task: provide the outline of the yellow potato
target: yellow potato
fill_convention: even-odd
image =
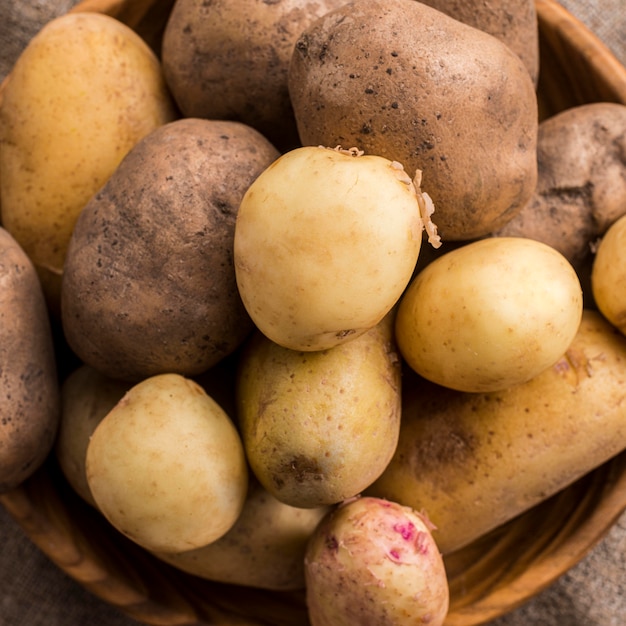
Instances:
[[[304,556],[307,543],[317,525],[329,509],[324,507],[306,509],[290,506],[279,501],[255,481],[251,481],[249,492],[241,514],[235,524],[224,536],[208,545],[191,551],[172,553],[153,553],[160,559],[181,570],[208,580],[272,590],[292,590],[304,587]]]
[[[0,110],[0,198],[3,225],[17,240],[34,263],[41,277],[45,293],[53,304],[57,305],[66,248],[76,219],[81,209],[112,173],[129,149],[142,137],[165,122],[174,119],[175,112],[164,82],[157,57],[142,39],[128,27],[111,17],[94,13],[72,13],[52,20],[34,37],[18,59],[5,85]]]
[[[433,261],[418,274],[405,293],[399,306],[396,321],[396,339],[400,350],[409,365],[420,375],[434,382],[457,390],[475,392],[500,390],[527,381],[555,363],[566,350],[578,330],[583,306],[581,284],[573,268],[559,252],[547,245],[530,239],[505,237],[480,240],[453,250]]]
[[[355,338],[380,322],[396,303],[411,278],[420,250],[423,226],[415,184],[399,164],[380,157],[320,147],[304,147],[289,152],[280,157],[257,178],[248,189],[240,205],[235,228],[234,253],[237,284],[246,309],[259,329],[274,342],[293,350],[323,350]]]
[[[626,333],[626,216],[623,216],[612,224],[601,239],[592,263],[591,276],[591,287],[596,306],[605,317],[624,334]]]
[[[228,532],[241,513],[247,492],[248,470],[241,440],[232,422],[219,406],[198,384],[177,374],[163,374],[146,379],[132,387],[96,428],[87,447],[86,470],[88,485],[98,508],[114,527],[144,548],[155,551],[173,552],[191,550],[208,544]]]
[[[298,352],[281,347],[259,333],[252,338],[241,357],[237,391],[238,419],[250,467],[265,488],[282,502],[299,507],[314,507],[332,504],[358,494],[382,473],[395,450],[400,424],[400,372],[398,356],[392,343],[391,321],[387,318],[375,328],[354,340],[324,351]]]
[[[456,392],[421,379],[408,371],[403,384],[402,424],[398,448],[387,469],[366,493],[390,499],[424,512],[436,526],[433,535],[442,552],[446,554],[459,549],[561,490],[626,448],[626,339],[596,311],[585,310],[579,331],[564,355],[552,366],[528,382],[502,391],[487,393]]]

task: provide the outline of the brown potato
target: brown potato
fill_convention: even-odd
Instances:
[[[233,260],[233,242],[236,215],[242,196],[253,179],[278,156],[276,149],[256,130],[236,122],[184,119],[167,124],[148,136],[132,150],[100,192],[94,196],[81,213],[70,242],[62,286],[62,322],[68,344],[84,362],[110,377],[136,381],[158,373],[176,373],[191,376],[204,372],[236,349],[253,327],[237,290]]]
[[[436,9],[462,22],[486,32],[498,38],[511,48],[523,61],[535,85],[537,85],[539,70],[539,43],[537,14],[534,0],[500,0],[496,2],[486,2],[482,0],[422,0],[423,3]]]
[[[214,0],[209,3],[199,0],[177,0],[172,9],[163,38],[162,59],[166,80],[183,114],[188,117],[239,120],[257,129],[283,150],[299,145],[297,131],[287,87],[287,73],[293,46],[301,31],[323,13],[344,4],[347,0],[288,0],[260,2],[256,0]]]
[[[43,293],[34,265],[13,237],[5,229],[0,228],[0,346],[0,465],[0,493],[16,487],[38,469],[51,450],[58,427],[60,403],[53,337]]]
[[[289,89],[302,144],[353,147],[402,163],[409,175],[422,170],[422,188],[432,197],[435,207],[434,220],[444,241],[474,239],[502,227],[526,204],[535,188],[536,170],[537,100],[532,80],[520,58],[498,39],[414,0],[356,0],[331,12],[304,30],[296,44],[289,71]]]
[[[537,188],[532,198],[522,211],[495,234],[501,236],[519,236],[537,239],[557,249],[579,270],[589,263],[591,256],[591,246],[626,210],[626,105],[606,102],[588,104],[568,109],[541,122],[539,126],[537,147],[538,169]]]
[[[626,373],[626,339],[597,312],[586,310],[577,336],[563,357],[553,366],[527,383],[499,392],[473,394],[453,391],[408,374],[404,382],[402,423],[399,444],[393,459],[381,477],[366,493],[390,499],[424,512],[438,529],[432,533],[443,554],[457,550],[564,488],[626,448],[626,410],[624,380]]]

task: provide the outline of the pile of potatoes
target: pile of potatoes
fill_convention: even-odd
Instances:
[[[626,272],[626,104],[584,104],[540,121],[537,104],[538,38],[534,2],[467,3],[463,14],[453,0],[285,0],[276,2],[175,0],[157,53],[122,21],[93,12],[74,12],[49,22],[24,50],[0,93],[0,336],[0,492],[19,486],[52,454],[71,486],[121,533],[172,566],[210,580],[275,590],[305,589],[312,626],[376,623],[443,625],[449,606],[444,558],[546,499],[626,448],[626,299],[622,286]]]

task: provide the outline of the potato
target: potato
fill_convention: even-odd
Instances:
[[[537,176],[536,145],[538,110],[534,85],[522,60],[498,39],[415,0],[354,0],[330,12],[304,30],[296,43],[289,70],[288,84],[300,137],[303,144],[353,147],[402,163],[409,174],[421,170],[423,182],[436,207],[436,223],[444,241],[476,239],[500,228],[525,206],[534,191]]]
[[[254,181],[245,194],[239,208],[235,230],[234,249],[236,280],[245,307],[257,327],[271,340],[288,349],[310,351],[326,349],[354,339],[379,323],[395,304],[411,278],[420,250],[423,224],[419,209],[425,199],[399,164],[377,156],[316,146],[299,148],[282,155]]]
[[[148,378],[133,386],[97,426],[87,447],[86,470],[88,485],[99,510],[117,530],[141,546],[151,551],[176,552],[198,548],[218,539],[230,530],[241,513],[247,492],[248,470],[241,440],[231,420],[215,401],[196,383],[177,374],[164,374]]]
[[[591,264],[591,245],[606,232],[608,227],[626,212],[626,104],[602,102],[582,105],[568,109],[542,121],[539,126],[537,144],[538,178],[536,191],[522,211],[495,234],[501,236],[522,236],[544,242],[561,252],[579,272]]]
[[[346,0],[287,0],[264,2],[256,0],[214,0],[209,3],[198,0],[177,0],[174,4],[163,35],[162,56],[165,78],[181,110],[186,117],[237,120],[256,128],[283,151],[299,146],[296,126],[287,86],[287,74],[293,46],[303,28],[329,10],[344,4]]]
[[[310,539],[305,558],[306,599],[311,626],[353,626],[419,624],[440,626],[444,623],[449,605],[449,590],[442,557],[434,541],[428,520],[416,512],[397,503],[369,497],[364,497],[348,501],[327,515]]]
[[[83,361],[108,376],[135,382],[160,373],[177,373],[187,376],[196,376],[233,352],[254,328],[238,293],[233,262],[233,242],[236,216],[240,201],[249,185],[278,155],[276,149],[257,131],[240,123],[197,119],[183,119],[166,124],[143,139],[130,152],[104,186],[84,207],[70,240],[62,286],[62,324],[68,344]]]
[[[13,237],[5,229],[0,228],[0,396],[0,494],[8,491],[19,485],[40,467],[50,452],[58,429],[60,406],[60,396],[53,337],[42,289],[32,262]]]
[[[592,266],[591,279],[591,285],[595,303],[599,311],[616,327],[624,334],[626,334],[626,292],[624,288],[626,281],[626,214],[610,226],[599,243]]]
[[[241,356],[237,389],[238,421],[250,467],[264,487],[280,501],[295,507],[315,507],[333,504],[358,494],[381,474],[394,452],[399,431],[401,394],[399,359],[392,341],[392,321],[388,317],[372,330],[358,338],[325,351],[299,352],[281,347],[259,333],[252,337]]]
[[[88,443],[96,427],[121,399],[130,387],[129,383],[109,378],[84,363],[69,374],[61,386],[61,416],[54,451],[60,468],[71,487],[89,504],[96,506],[88,485],[85,466]]]
[[[626,339],[596,311],[585,310],[577,337],[560,360],[530,381],[499,392],[483,393],[456,392],[421,379],[408,370],[403,385],[402,423],[399,444],[392,460],[382,476],[366,491],[367,495],[388,498],[425,513],[435,526],[433,536],[444,555],[461,548],[561,490],[626,448]]]
[[[158,558],[183,571],[209,580],[270,590],[296,590],[304,587],[304,557],[306,545],[315,528],[329,509],[324,507],[306,509],[289,506],[277,500],[256,481],[252,480],[242,512],[232,528],[222,537],[209,545],[191,551],[175,553],[154,553]]]
[[[158,59],[144,41],[128,27],[113,18],[95,13],[65,14],[47,23],[22,52],[5,84],[0,111],[0,200],[3,226],[11,233],[35,264],[51,307],[58,313],[61,278],[67,247],[76,218],[89,199],[105,182],[131,147],[149,132],[177,116],[163,79]]]
[[[402,297],[396,317],[396,339],[401,353],[409,365],[420,375],[438,384],[458,390],[472,392],[497,391],[529,380],[556,362],[567,349],[577,332],[583,311],[582,289],[577,274],[565,258],[553,248],[531,239],[502,237],[484,239],[465,245],[439,257],[418,274]]]
[[[538,82],[539,66],[539,37],[537,15],[535,4],[535,0],[500,0],[495,3],[480,0],[422,0],[423,3],[446,14],[455,19],[486,32],[496,37],[508,46],[520,57],[527,69],[535,86]]]

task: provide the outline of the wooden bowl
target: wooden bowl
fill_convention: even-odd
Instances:
[[[161,626],[212,624],[220,626],[307,626],[303,592],[273,592],[209,582],[183,573],[159,561],[121,536],[98,514],[70,489],[52,458],[21,487],[0,496],[0,501],[31,539],[57,566],[95,595],[142,623]],[[509,612],[542,590],[579,561],[603,537],[626,507],[626,451],[553,497],[446,559],[452,601],[446,626],[468,626],[482,624]],[[626,102],[626,71],[604,44],[554,0],[536,0],[540,36],[541,70],[538,92],[542,118],[576,105],[597,101]],[[158,53],[161,35],[174,0],[84,0],[73,10],[93,10],[113,15],[137,30]]]

